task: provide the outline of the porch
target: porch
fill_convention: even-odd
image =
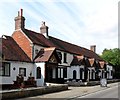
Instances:
[[[60,84],[64,83],[63,70],[63,68],[59,67],[58,68],[58,64],[52,63],[47,63],[45,67],[45,82],[54,83],[62,83]]]

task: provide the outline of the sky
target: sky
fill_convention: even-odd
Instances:
[[[1,0],[0,3],[0,36],[4,35],[8,35],[11,36],[15,29],[15,24],[14,19],[17,15],[19,10],[23,8],[23,15],[25,18],[25,28],[28,29],[38,32],[40,32],[40,27],[42,23],[43,20],[46,24],[49,28],[49,35],[68,42],[90,49],[90,45],[96,45],[96,53],[101,54],[102,52],[105,48],[110,49],[117,48],[118,46],[118,4],[119,0],[23,0],[25,1],[19,0]]]

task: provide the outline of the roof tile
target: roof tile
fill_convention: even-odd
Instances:
[[[1,48],[0,52],[3,56],[4,61],[5,60],[12,61],[18,61],[27,62],[31,62],[30,58],[24,53],[24,52],[18,45],[14,40],[12,37],[8,36],[4,36],[6,35],[2,36],[5,38],[0,38],[0,41],[3,41],[0,43],[0,47],[2,47],[2,50]]]
[[[34,44],[43,45],[41,46],[50,47],[56,47],[56,48],[64,51],[67,52],[79,55],[83,55],[89,58],[94,58],[98,60],[102,60],[96,53],[92,51],[82,47],[69,43],[53,37],[49,36],[49,38],[45,38],[45,36],[39,33],[26,29],[23,30],[25,33]]]

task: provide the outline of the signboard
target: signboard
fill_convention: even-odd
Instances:
[[[104,79],[100,79],[100,86],[103,87],[107,87],[107,79],[103,78]]]

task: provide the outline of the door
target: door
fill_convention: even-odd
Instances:
[[[46,67],[46,72],[45,81],[47,82],[51,82],[52,80],[52,68],[48,67]]]
[[[76,79],[76,70],[74,70],[73,73],[73,79]]]
[[[52,79],[52,68],[48,67],[48,81],[49,83]]]

